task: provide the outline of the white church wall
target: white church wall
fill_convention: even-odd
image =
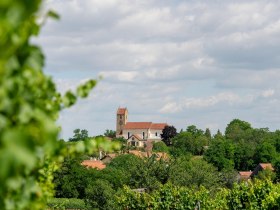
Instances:
[[[152,129],[154,130],[150,130],[150,137],[148,138],[153,139],[159,139],[160,141],[161,138],[162,130],[158,129],[160,130],[156,130]]]
[[[142,140],[143,138],[143,133],[144,131],[144,136],[145,134],[144,139],[150,138],[148,137],[149,129],[124,129],[122,135],[125,139],[128,139],[130,136],[135,135],[139,136]]]

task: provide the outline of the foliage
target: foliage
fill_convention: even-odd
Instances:
[[[147,209],[162,210],[160,209],[189,210],[198,209],[198,206],[203,207],[200,209],[226,209],[226,202],[225,198],[227,194],[226,190],[221,191],[216,195],[216,199],[212,197],[209,191],[202,187],[197,191],[193,191],[192,189],[183,187],[178,187],[168,183],[152,193],[151,194],[135,192],[126,187],[125,187],[123,191],[119,192],[116,197],[117,202],[121,209],[125,209],[129,210],[134,209]]]
[[[72,142],[78,141],[85,140],[89,138],[88,133],[88,131],[84,129],[80,130],[81,129],[75,129],[73,132],[74,134],[72,138],[69,138],[69,141]]]
[[[82,210],[84,209],[88,209],[84,201],[85,200],[73,198],[52,198],[47,201],[47,206],[51,209],[53,210],[58,209],[78,209]]]
[[[228,124],[225,130],[225,134],[226,138],[231,139],[235,141],[236,141],[243,138],[243,137],[248,134],[246,132],[251,130],[252,128],[250,124],[250,123],[238,119],[234,119]]]
[[[206,137],[203,131],[199,129],[195,128],[197,127],[193,125],[187,127],[186,131],[183,131],[176,135],[172,140],[172,146],[181,152],[178,153],[190,153],[194,155],[202,155],[204,151],[204,146],[208,145],[208,137]]]
[[[115,138],[116,136],[116,131],[110,130],[107,129],[104,134],[104,136],[111,138]]]
[[[108,210],[115,209],[114,206],[115,206],[113,198],[113,196],[115,192],[112,188],[111,184],[106,180],[100,179],[96,179],[98,180],[94,180],[91,184],[86,187],[85,194],[86,202],[88,205],[89,206],[94,209],[94,208],[102,210]]]
[[[227,198],[227,204],[229,209],[279,209],[280,205],[280,188],[279,184],[275,185],[273,185],[271,181],[267,180],[263,181],[255,180],[255,182],[254,183],[250,182],[246,182],[239,184],[235,184],[233,188],[230,192]]]
[[[184,186],[188,187],[199,188],[200,186],[204,186],[208,189],[214,189],[222,186],[222,180],[217,171],[217,169],[210,164],[205,161],[201,159],[193,159],[189,160],[183,159],[177,159],[176,162],[171,165],[170,173],[170,177],[169,179],[174,185],[179,186]]]
[[[211,137],[211,132],[209,128],[206,128],[204,135],[205,135],[208,140],[211,140],[212,136]]]
[[[2,209],[43,209],[47,198],[51,197],[53,193],[53,171],[58,168],[58,164],[63,158],[63,154],[66,150],[62,146],[61,142],[58,141],[59,129],[55,122],[61,110],[74,104],[79,97],[86,97],[94,86],[96,85],[97,81],[91,80],[79,86],[75,92],[69,91],[62,96],[56,91],[55,86],[51,78],[45,75],[42,70],[44,63],[44,56],[40,48],[30,43],[31,36],[38,35],[40,28],[37,19],[37,13],[41,4],[40,0],[29,1],[15,0],[11,1],[7,0],[0,3],[0,118],[0,159],[1,163],[0,178],[0,205]],[[93,150],[97,148],[98,144],[102,144],[103,140],[98,142],[94,141],[89,141],[72,146],[69,150],[80,152],[88,150]],[[46,14],[51,17],[58,17],[55,13],[51,11]]]
[[[155,142],[154,141],[152,150],[155,152],[163,152],[168,153],[169,151],[169,149],[164,142],[160,141],[159,142]]]
[[[177,132],[175,127],[173,126],[165,126],[165,127],[162,132],[161,137],[163,142],[168,146],[172,145],[171,144],[171,139],[177,135]]]
[[[215,137],[211,142],[209,147],[205,153],[204,155],[204,159],[215,166],[220,170],[225,169],[232,169],[234,166],[234,146],[231,142],[224,139],[218,138]]]
[[[277,164],[279,155],[278,147],[278,143],[280,140],[279,135],[279,131],[271,132],[266,128],[252,128],[250,124],[247,122],[236,119],[229,123],[226,129],[226,136],[219,135],[215,135],[210,144],[209,147],[204,155],[205,160],[214,165],[220,170],[226,169],[226,170],[235,168],[235,170],[242,171],[252,170],[260,163],[268,163]]]
[[[121,209],[178,209],[182,210],[189,209],[198,209],[198,205],[202,209],[212,210],[219,209],[227,209],[231,210],[246,209],[279,209],[280,205],[280,184],[273,184],[270,180],[261,181],[257,180],[253,183],[251,182],[247,183],[235,184],[232,190],[220,189],[214,194],[203,187],[196,191],[192,189],[188,188],[175,186],[169,183],[163,186],[159,189],[150,194],[146,193],[141,193],[135,192],[126,187],[116,195],[116,200]]]

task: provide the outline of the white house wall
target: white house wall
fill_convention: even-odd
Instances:
[[[123,132],[122,136],[126,139],[128,139],[128,134],[129,132],[129,137],[133,135],[133,134],[139,136],[142,140],[143,138],[143,133],[144,131],[145,135],[144,139],[150,139],[161,140],[161,138],[162,130],[158,129],[160,130],[150,129],[124,129]],[[157,132],[157,137],[156,135]]]
[[[160,140],[161,138],[162,130],[155,130],[154,129],[150,130],[149,134],[150,132],[149,139],[156,139]],[[157,137],[156,135],[157,132]]]
[[[144,131],[145,135],[144,139],[150,138],[148,137],[149,129],[124,129],[123,132],[122,136],[126,139],[128,139],[128,132],[130,137],[131,136],[134,134],[134,135],[138,135],[142,140],[143,138],[143,133]]]

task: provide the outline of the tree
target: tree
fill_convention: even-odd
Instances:
[[[191,133],[191,135],[195,137],[200,136],[202,136],[204,132],[202,131],[204,130],[198,129],[195,125],[191,125],[187,127],[186,131],[190,133]]]
[[[167,146],[164,142],[160,141],[161,142],[155,142],[154,141],[152,150],[155,152],[164,152],[168,153],[169,152],[169,148]]]
[[[275,147],[271,142],[267,141],[263,141],[262,143],[257,146],[255,155],[254,160],[255,160],[255,164],[262,163],[271,163],[275,161],[277,159],[278,155]]]
[[[86,187],[85,192],[86,203],[91,206],[92,210],[93,209],[107,210],[116,209],[116,207],[114,203],[114,196],[115,192],[112,187],[110,183],[106,180],[102,179],[96,179],[98,180],[94,180],[91,184]]]
[[[225,130],[225,134],[226,138],[231,139],[235,141],[237,141],[241,139],[247,135],[249,133],[246,133],[246,132],[251,130],[252,128],[250,124],[250,123],[238,119],[234,119],[228,124]]]
[[[212,188],[221,187],[222,185],[222,181],[219,176],[219,174],[216,168],[202,159],[192,159],[190,160],[180,159],[172,165],[171,164],[171,169],[170,180],[174,185],[179,186],[194,187],[199,188],[200,186],[204,186],[208,189]]]
[[[204,154],[204,159],[208,162],[212,164],[216,167],[217,167],[219,171],[224,169],[229,170],[234,168],[234,163],[235,147],[233,143],[229,141],[222,138],[214,138],[211,142],[209,146],[209,147]]]
[[[110,130],[107,129],[105,133],[104,132],[104,136],[111,138],[115,138],[116,136],[116,131]]]
[[[76,128],[73,132],[74,134],[72,138],[69,138],[69,141],[72,142],[78,141],[85,140],[89,138],[88,133],[88,131],[84,129],[83,130],[77,129]]]
[[[165,126],[165,127],[162,132],[161,137],[163,142],[168,146],[170,146],[172,142],[171,143],[171,139],[177,135],[177,132],[175,127],[173,126]]]
[[[205,132],[205,136],[206,136],[208,140],[211,140],[212,136],[211,137],[211,132],[209,128],[206,128]]]
[[[208,145],[208,140],[206,136],[204,134],[203,130],[196,128],[196,126],[194,125],[190,125],[186,130],[186,131],[181,132],[172,139],[173,153],[175,149],[179,151],[177,153],[185,154],[189,152],[190,153],[194,155],[202,155],[204,151],[204,146]]]

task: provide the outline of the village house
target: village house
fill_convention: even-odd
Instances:
[[[127,108],[118,108],[117,112],[116,127],[116,136],[118,137],[122,137],[126,139],[127,139],[128,146],[129,145],[137,147],[145,147],[147,144],[147,142],[156,142],[161,141],[161,137],[162,131],[167,125],[167,123],[163,123],[141,122],[128,122],[128,112]]]
[[[272,163],[259,163],[255,168],[253,171],[239,171],[238,174],[238,180],[241,181],[247,181],[254,177],[255,176],[257,176],[259,172],[264,171],[262,170],[267,170],[274,171],[274,169],[272,165],[270,164]]]
[[[90,160],[86,160],[82,161],[81,165],[82,165],[88,168],[94,168],[98,170],[102,170],[102,169],[106,168],[106,166],[102,161],[94,159]]]

